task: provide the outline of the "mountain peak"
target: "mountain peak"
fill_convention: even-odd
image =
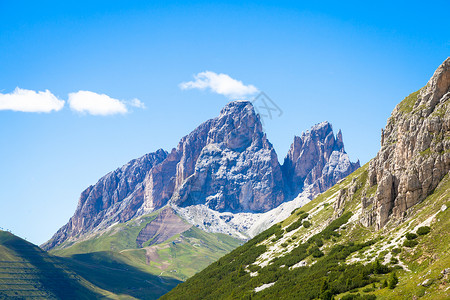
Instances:
[[[323,138],[327,136],[329,134],[333,132],[333,129],[331,124],[327,121],[323,121],[323,122],[317,124],[313,126],[308,130],[304,132],[302,132],[301,137],[303,138],[307,136],[314,136],[319,138]]]
[[[265,143],[265,137],[263,133],[262,125],[259,116],[257,115],[251,102],[244,100],[239,100],[228,103],[222,110],[220,114],[217,118],[213,119],[210,130],[208,134],[208,144],[213,143],[223,143],[227,148],[238,151],[242,151],[251,145],[255,145],[262,148]]]
[[[332,127],[331,123],[325,120],[325,121],[319,123],[311,127],[312,128],[308,131],[314,132],[329,131],[331,130],[332,132]]]
[[[264,212],[277,206],[285,200],[283,180],[281,170],[276,153],[263,131],[259,115],[255,111],[251,101],[241,100],[228,103],[217,118],[211,120],[206,143],[195,162],[195,172],[181,185],[171,202],[182,207],[193,205],[204,204],[210,208],[219,211],[228,211],[237,212],[241,211]]]
[[[236,100],[228,103],[223,107],[220,113],[220,116],[230,114],[237,114],[248,113],[255,114],[255,113],[252,102],[247,100]]]
[[[348,155],[345,153],[342,135],[340,130],[335,138],[332,127],[328,120],[315,125],[309,130],[305,132],[299,137],[295,137],[290,149],[285,159],[282,167],[285,177],[292,192],[296,194],[308,187],[314,195],[324,191],[338,181],[360,167],[359,162],[354,163],[350,162]]]

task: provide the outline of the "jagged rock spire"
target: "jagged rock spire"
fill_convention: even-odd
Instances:
[[[302,133],[301,137],[296,136],[286,157],[282,167],[283,173],[290,190],[293,194],[297,194],[308,187],[314,195],[324,191],[333,185],[338,181],[351,173],[355,170],[360,167],[359,162],[354,163],[350,162],[348,155],[345,153],[342,134],[340,129],[336,137],[334,136],[332,126],[329,122],[325,121],[314,126],[306,132]]]

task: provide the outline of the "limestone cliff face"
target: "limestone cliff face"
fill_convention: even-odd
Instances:
[[[42,246],[45,249],[50,249],[66,240],[94,230],[103,225],[126,221],[136,216],[137,209],[143,205],[144,201],[144,182],[149,171],[166,159],[168,153],[163,150],[159,150],[154,153],[147,154],[140,158],[131,161],[122,167],[102,177],[96,184],[89,187],[81,193],[77,208],[74,215],[70,219],[68,223],[58,230],[51,240]]]
[[[438,184],[450,169],[450,108],[448,104],[450,96],[450,58],[448,58],[436,71],[425,87],[412,94],[396,106],[387,122],[386,128],[382,131],[381,148],[376,157],[370,162],[368,178],[371,186],[377,185],[376,193],[372,198],[363,199],[364,208],[371,206],[371,210],[366,212],[366,225],[375,225],[377,229],[383,227],[391,218],[401,220],[406,214],[408,208],[420,202],[435,189]]]
[[[263,132],[261,123],[251,103],[247,101],[237,101],[231,103],[224,108],[219,117],[213,120],[208,136],[207,144],[202,150],[195,164],[195,172],[181,185],[173,199],[173,203],[182,207],[199,204],[205,204],[210,208],[218,211],[245,212],[265,212],[281,204],[285,199],[284,184],[280,166],[274,149]]]
[[[168,154],[166,159],[160,164],[151,169],[144,181],[144,203],[139,209],[139,214],[147,213],[166,205],[169,200],[184,181],[188,177],[194,173],[195,164],[202,150],[206,145],[208,140],[208,136],[213,120],[209,120],[202,124],[189,134],[181,139],[177,147]]]
[[[359,161],[355,163],[349,161],[349,157],[344,149],[342,134],[340,130],[335,138],[332,127],[330,123],[325,121],[312,127],[309,131],[304,132],[300,137],[296,136],[285,159],[282,167],[285,178],[292,193],[297,194],[307,188],[314,194],[323,192],[335,184],[336,182],[345,177],[360,167]]]

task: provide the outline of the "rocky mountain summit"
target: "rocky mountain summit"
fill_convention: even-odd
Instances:
[[[307,187],[315,194],[323,192],[335,184],[336,182],[350,174],[360,167],[359,161],[352,163],[349,158],[344,149],[344,145],[341,131],[339,130],[335,138],[331,123],[325,121],[314,126],[310,130],[303,133],[300,137],[296,136],[285,159],[282,168],[290,191],[296,194],[302,191]]]
[[[359,167],[359,162],[352,164],[344,150],[341,131],[335,138],[331,124],[324,122],[315,126],[300,137],[296,137],[283,166],[280,165],[276,152],[263,131],[260,119],[250,101],[234,101],[225,106],[218,117],[205,122],[179,141],[178,146],[169,153],[163,150],[145,155],[106,175],[94,185],[87,188],[81,195],[77,209],[73,217],[46,243],[41,246],[45,249],[51,249],[65,242],[69,243],[89,237],[118,223],[123,223],[137,217],[142,216],[169,205],[178,213],[185,209],[183,215],[185,220],[193,221],[191,207],[202,207],[202,211],[209,210],[214,214],[219,213],[231,214],[231,218],[223,217],[226,223],[233,219],[233,214],[246,213],[245,219],[254,220],[245,226],[234,224],[237,237],[246,238],[238,233],[249,229],[250,224],[257,221],[252,215],[265,213],[294,198],[300,192],[307,188],[310,199]],[[206,231],[210,229],[206,214],[197,212],[196,218]],[[142,237],[152,239],[148,234],[142,234],[138,244],[144,244]],[[231,233],[219,228],[216,232]],[[240,222],[249,223],[237,217]],[[157,222],[163,222],[166,218],[162,218]],[[190,223],[199,226],[198,222]]]
[[[277,206],[285,200],[284,185],[281,170],[275,150],[263,132],[261,123],[251,103],[247,101],[237,101],[229,104],[222,110],[220,116],[212,121],[208,136],[207,142],[196,161],[194,173],[182,183],[172,200],[174,204],[184,207],[199,204],[203,204],[216,211],[247,212],[264,212]]]

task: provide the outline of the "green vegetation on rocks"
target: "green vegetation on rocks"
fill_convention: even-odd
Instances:
[[[415,240],[410,240],[408,239],[404,241],[403,246],[411,248],[416,246],[419,243]]]
[[[398,104],[398,107],[399,111],[407,113],[410,113],[413,109],[415,103],[416,103],[420,90],[417,91],[412,93],[406,97],[403,101]]]
[[[348,256],[353,253],[371,246],[375,242],[371,241],[364,243],[349,243],[336,245],[324,252],[316,245],[315,240],[326,241],[337,235],[336,230],[349,221],[352,213],[346,213],[332,222],[321,231],[283,256],[273,259],[271,263],[257,269],[258,276],[250,276],[249,272],[255,270],[253,266],[257,263],[258,257],[268,249],[262,242],[278,232],[281,228],[277,225],[264,232],[233,252],[223,257],[198,274],[179,285],[161,299],[232,299],[244,297],[261,298],[291,298],[304,299],[335,295],[379,281],[381,279],[369,275],[374,274],[383,274],[390,271],[389,267],[380,264],[380,262],[366,265],[356,264],[347,265],[345,261]],[[316,259],[315,263],[310,266],[291,268],[309,257]],[[266,289],[256,293],[253,289],[272,282],[276,282],[270,289]],[[240,271],[242,265],[250,270],[245,275]],[[327,281],[327,287],[321,286],[323,281]]]

